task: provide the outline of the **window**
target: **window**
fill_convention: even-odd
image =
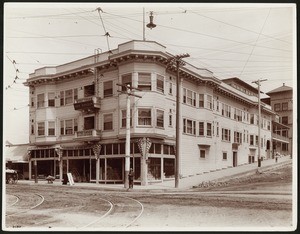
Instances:
[[[219,122],[216,122],[216,135],[219,136]]]
[[[74,103],[73,102],[73,90],[72,89],[70,90],[66,90],[65,93],[65,105],[70,104]]]
[[[207,95],[207,108],[212,110],[213,108],[212,100],[212,96],[211,95]]]
[[[31,97],[31,107],[34,107],[35,105],[35,98],[33,97]]]
[[[149,126],[151,126],[151,109],[138,109],[138,125]]]
[[[31,135],[35,134],[34,133],[34,124],[31,124]]]
[[[103,94],[104,92],[104,97],[109,97],[113,96],[113,82],[111,81],[105,81],[107,82],[103,82],[103,90],[104,88]]]
[[[173,92],[173,85],[170,81],[169,84],[169,94],[171,94],[172,96]]]
[[[122,120],[121,127],[126,127],[126,110],[122,110]],[[130,110],[130,126],[132,126],[132,110]]]
[[[204,94],[199,94],[199,107],[203,108],[204,106]]]
[[[282,103],[282,110],[285,111],[283,110],[288,110],[288,102],[284,102],[286,103]]]
[[[231,107],[229,105],[222,103],[222,116],[224,116],[230,118],[231,118]]]
[[[172,113],[172,109],[170,109],[169,112],[169,126],[171,126],[172,128],[173,124],[173,120]]]
[[[226,129],[222,128],[222,139],[223,141],[227,141],[230,142],[231,140],[231,131],[228,129]]]
[[[256,136],[256,140],[255,144],[257,147],[258,143],[258,136]]]
[[[122,86],[123,84],[122,89],[122,91],[126,91],[127,90],[126,87],[123,87],[129,85],[131,88],[132,86],[132,75],[131,73],[129,74],[122,75],[121,80],[122,78]]]
[[[254,135],[250,135],[250,145],[254,145]]]
[[[188,134],[195,135],[196,135],[196,121],[194,121],[187,119],[184,118],[183,121],[183,132]]]
[[[54,107],[55,105],[55,93],[51,92],[52,93],[48,93],[48,107]]]
[[[287,137],[288,137],[288,130],[282,130],[282,136]]]
[[[212,136],[212,124],[211,123],[207,123],[207,136]]]
[[[94,95],[95,93],[95,85],[93,84],[91,85],[84,86],[84,97],[89,97]]]
[[[282,151],[288,151],[288,144],[286,143],[282,143]]]
[[[281,119],[281,123],[285,125],[288,125],[288,116],[283,116]]]
[[[55,122],[53,121],[49,121],[48,124],[48,136],[55,136]]]
[[[104,120],[104,124],[103,129],[106,130],[112,130],[113,128],[113,114],[104,114],[103,116]]]
[[[199,122],[199,136],[204,136],[204,122]]]
[[[276,111],[280,111],[281,110],[281,106],[280,103],[276,103],[278,104],[274,104],[274,110]]]
[[[138,88],[142,90],[151,90],[151,73],[138,73]]]
[[[45,123],[43,122],[39,122],[38,125],[38,136],[44,136],[45,134]]]
[[[78,126],[77,119],[74,119],[74,132],[77,132],[78,130]]]
[[[201,149],[200,150],[200,158],[205,158],[205,152],[206,154],[205,150]]]
[[[184,88],[183,91],[183,103],[184,103],[188,104],[192,106],[196,106],[196,93],[190,90]]]
[[[38,94],[37,97],[37,108],[45,107],[44,106],[44,94]]]
[[[227,152],[223,152],[223,160],[227,160]]]
[[[250,124],[254,124],[254,114],[250,114]]]
[[[77,101],[78,97],[78,89],[77,88],[73,90],[75,91],[73,92],[74,96],[74,102]]]
[[[162,127],[163,129],[164,125],[164,111],[160,110],[157,110],[156,115],[156,121],[157,119],[156,124],[157,127]]]
[[[242,120],[242,111],[236,108],[235,107],[234,119],[241,122]]]
[[[60,134],[63,135],[64,135],[64,121],[62,121],[64,120],[60,121]]]
[[[63,106],[64,104],[64,91],[61,91],[60,94],[60,106]]]
[[[65,134],[68,135],[72,135],[73,133],[73,120],[72,119],[70,120],[65,120]]]
[[[157,73],[157,84],[156,82],[157,87],[157,91],[164,93],[164,77],[162,75],[158,75]]]
[[[240,132],[234,131],[234,143],[238,143],[241,144],[242,142],[242,133]]]

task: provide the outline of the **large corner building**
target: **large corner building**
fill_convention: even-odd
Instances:
[[[54,67],[45,67],[35,70],[24,84],[29,87],[30,97],[30,150],[29,177],[33,178],[33,169],[36,162],[39,177],[52,175],[62,179],[64,173],[71,172],[76,182],[123,183],[125,172],[126,104],[127,95],[122,92],[123,87],[116,84],[127,84],[140,90],[134,93],[142,97],[131,96],[130,127],[130,167],[134,169],[134,182],[143,184],[173,179],[175,168],[175,154],[180,154],[180,176],[184,177],[258,161],[258,141],[261,141],[261,158],[272,158],[272,120],[274,113],[269,105],[262,103],[261,120],[261,139],[258,139],[258,96],[257,89],[237,78],[218,80],[210,70],[195,67],[188,63],[180,68],[181,90],[180,103],[181,107],[180,126],[180,152],[175,152],[176,134],[176,66],[169,64],[174,55],[168,53],[163,45],[150,41],[131,41],[119,45],[117,49],[107,52],[97,54],[80,60]],[[148,154],[141,154],[141,139],[148,139]]]

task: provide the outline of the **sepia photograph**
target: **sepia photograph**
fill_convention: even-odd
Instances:
[[[3,6],[3,66],[2,219],[2,231],[253,231],[295,231],[297,227],[297,85],[296,3],[161,3],[53,3],[5,2]]]

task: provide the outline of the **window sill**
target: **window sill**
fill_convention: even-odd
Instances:
[[[184,135],[196,137],[196,135],[188,133],[181,133]]]
[[[152,128],[152,125],[138,125],[135,127],[140,128]]]
[[[115,130],[113,129],[109,129],[105,130],[102,130],[102,132],[113,132]]]
[[[156,126],[157,129],[165,130],[165,128],[163,127]]]

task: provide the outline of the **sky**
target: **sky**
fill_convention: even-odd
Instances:
[[[209,69],[217,78],[222,79],[236,77],[256,87],[252,82],[261,79],[268,79],[261,83],[261,91],[267,92],[283,85],[296,87],[296,21],[294,4],[237,4],[169,3],[165,4],[127,3],[23,3],[4,3],[4,47],[3,60],[4,64],[3,85],[3,139],[15,144],[29,143],[29,90],[23,84],[29,76],[36,69],[47,66],[56,66],[86,57],[94,54],[96,49],[103,52],[117,48],[118,44],[133,40],[145,40],[156,41],[165,46],[168,52],[175,55],[187,53],[191,56],[184,60],[197,67]],[[149,15],[152,10],[156,28],[150,29],[146,27],[144,32],[142,27],[150,22]],[[111,37],[104,36],[107,31]]]

